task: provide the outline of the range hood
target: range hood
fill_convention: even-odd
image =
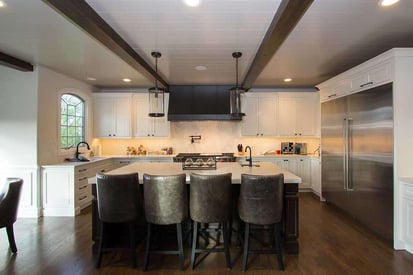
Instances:
[[[230,96],[229,89],[233,86],[219,85],[173,85],[169,87],[170,93],[169,97],[168,120],[171,121],[188,121],[211,120],[242,120],[242,117],[238,116],[232,116],[230,113]]]

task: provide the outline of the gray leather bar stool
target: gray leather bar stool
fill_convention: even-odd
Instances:
[[[276,253],[278,256],[278,260],[279,270],[284,270],[284,266],[282,257],[281,238],[281,231],[283,207],[284,182],[284,178],[283,174],[264,176],[241,174],[241,185],[238,206],[238,210],[240,218],[245,224],[244,247],[242,269],[244,272],[247,268],[248,254],[267,253],[265,254]],[[249,248],[250,224],[263,225],[274,225],[274,233],[275,249],[251,250]]]
[[[144,270],[147,270],[150,253],[167,254],[174,254],[179,255],[180,265],[180,269],[184,270],[184,253],[183,246],[182,223],[188,218],[188,207],[186,187],[186,174],[173,175],[165,176],[144,174],[143,178],[144,182],[144,197],[145,213],[147,224],[147,231],[146,246],[144,260]],[[152,226],[153,224],[158,225],[169,225],[176,224],[177,232],[178,250],[151,250]]]
[[[99,268],[101,264],[105,232],[105,225],[108,223],[127,224],[129,228],[129,239],[131,252],[132,264],[135,269],[136,265],[136,247],[135,226],[141,222],[142,222],[143,212],[143,200],[139,185],[138,173],[115,175],[110,175],[99,173],[97,173],[96,178],[97,179],[96,184],[98,211],[100,222],[100,231],[98,251],[98,255],[96,263],[96,268]]]
[[[224,252],[225,254],[227,267],[231,269],[231,262],[229,248],[229,239],[228,224],[231,219],[232,207],[231,179],[232,175],[231,173],[216,175],[202,175],[191,173],[190,178],[190,216],[193,221],[193,238],[191,258],[191,269],[195,267],[196,254],[204,252]],[[224,241],[224,248],[207,248],[203,249],[197,248],[199,240],[200,227],[200,223],[217,223],[222,224],[222,233]]]
[[[20,198],[23,180],[18,178],[7,178],[6,182],[0,195],[0,228],[6,227],[8,238],[10,248],[13,253],[17,253],[17,249],[14,236],[13,224],[14,224],[17,218],[18,206]]]

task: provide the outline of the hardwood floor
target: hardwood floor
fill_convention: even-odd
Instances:
[[[413,255],[403,251],[394,251],[390,245],[330,206],[320,202],[308,193],[300,193],[300,255],[284,255],[285,270],[283,274],[413,274]],[[18,252],[15,256],[9,250],[5,229],[0,229],[0,274],[133,274],[142,273],[143,245],[138,246],[138,269],[131,269],[128,251],[121,251],[104,255],[101,268],[97,271],[94,267],[94,257],[91,252],[91,212],[73,218],[57,217],[50,217],[35,219],[19,219],[15,224],[15,233]],[[189,270],[189,249],[187,244],[186,257],[186,270],[183,272],[178,269],[178,256],[154,255],[151,259],[148,273],[165,274],[181,274],[185,273],[204,274],[241,274],[241,249],[232,246],[231,255],[233,266],[232,270],[225,269],[225,256],[215,253],[203,258],[193,271]],[[248,274],[259,274],[278,273],[277,259],[274,255],[255,255],[249,257]]]

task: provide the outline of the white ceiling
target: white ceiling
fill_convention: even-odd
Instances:
[[[235,84],[235,61],[230,54],[235,51],[240,51],[244,54],[240,59],[240,80],[244,77],[281,1],[279,0],[201,0],[201,6],[194,8],[186,7],[181,0],[87,0],[87,2],[140,55],[153,67],[155,62],[149,53],[155,50],[163,53],[158,63],[160,73],[169,84]],[[288,86],[313,86],[326,79],[393,47],[413,46],[413,0],[402,0],[395,6],[385,9],[378,5],[378,0],[315,0],[299,23],[256,80],[253,86],[286,86],[282,78],[291,76],[294,80]],[[153,85],[153,79],[147,79],[87,34],[46,4],[39,0],[3,0],[8,6],[0,10],[0,51],[36,65],[40,64],[93,85],[104,87],[145,87]],[[206,71],[197,71],[193,68],[198,65],[208,66]],[[128,85],[120,80],[127,76],[133,80]],[[89,76],[96,77],[96,81],[85,80]]]

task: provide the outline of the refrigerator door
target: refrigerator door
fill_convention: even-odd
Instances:
[[[322,166],[322,196],[329,202],[346,211],[349,204],[348,195],[346,191],[345,172],[345,134],[345,122],[347,110],[346,98],[339,98],[332,101],[322,103],[321,108],[322,115],[321,128],[321,144]]]
[[[392,84],[388,84],[366,91],[348,96],[348,107],[349,135],[348,191],[351,202],[352,212],[356,219],[371,229],[387,239],[393,240],[393,119],[392,96]]]

